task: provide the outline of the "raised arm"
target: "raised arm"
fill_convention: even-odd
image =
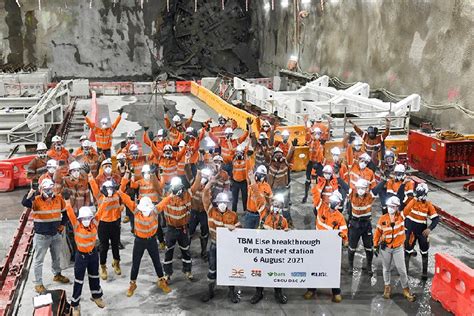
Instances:
[[[100,193],[100,191],[96,181],[90,172],[88,175],[88,182],[91,188],[92,194],[95,199],[98,200]]]
[[[205,187],[202,194],[202,200],[205,211],[207,212],[210,210],[211,202],[211,189],[215,181],[216,180],[212,180],[208,182]]]
[[[134,215],[137,211],[136,210],[136,205],[134,201],[132,201],[130,197],[125,193],[121,191],[117,191],[122,201],[126,206],[126,207],[130,209],[130,210]]]
[[[66,212],[69,219],[73,227],[77,226],[78,223],[76,215],[70,203],[70,199],[66,200]]]
[[[90,120],[89,117],[85,116],[85,121],[86,123],[92,131],[93,131],[95,127],[95,123]]]
[[[387,117],[386,119],[386,127],[384,131],[381,136],[382,140],[384,140],[389,136],[390,132],[390,121]]]
[[[249,135],[249,131],[245,131],[237,140],[237,143],[240,144],[244,142],[247,138]]]
[[[111,127],[113,131],[114,130],[115,130],[121,120],[121,118],[122,118],[120,114],[119,114],[115,120]]]

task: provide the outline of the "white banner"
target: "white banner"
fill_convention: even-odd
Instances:
[[[341,254],[341,239],[338,235],[338,231],[292,230],[287,232],[280,230],[237,229],[230,231],[226,228],[217,228],[217,285],[224,285],[293,288],[340,288]]]

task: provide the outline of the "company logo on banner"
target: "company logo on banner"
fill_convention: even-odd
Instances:
[[[337,231],[296,230],[286,232],[275,230],[236,229],[231,231],[225,228],[217,228],[217,284],[222,285],[272,287],[313,288],[340,288],[341,245],[342,241]]]

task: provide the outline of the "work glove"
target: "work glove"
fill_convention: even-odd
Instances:
[[[298,139],[296,138],[295,137],[292,141],[292,145],[295,146],[299,145],[298,144]]]
[[[193,116],[196,112],[196,109],[194,108],[192,108],[191,113]]]
[[[148,135],[151,140],[153,140],[154,136],[154,134],[151,130],[150,132],[149,130]]]
[[[121,109],[117,109],[119,110],[117,112],[120,114],[118,115],[122,115],[123,111],[123,108],[119,108]]]
[[[85,163],[82,168],[83,168],[83,170],[87,173],[85,174],[89,174],[91,170],[90,166],[88,165],[90,164]]]
[[[148,126],[144,126],[144,130],[145,132],[149,130],[149,127]]]
[[[81,110],[83,111],[81,112],[84,117],[88,116],[87,115],[87,112],[85,110]]]
[[[190,136],[188,135],[186,135],[183,140],[187,143],[189,142],[190,138]]]
[[[248,125],[252,125],[253,123],[253,122],[252,118],[248,117],[247,116],[246,121]]]
[[[70,190],[68,189],[64,189],[62,193],[62,196],[64,200],[69,200],[71,195]]]
[[[152,174],[156,174],[157,170],[157,166],[154,164],[153,163],[150,167],[150,173]]]
[[[163,108],[165,113],[169,112],[169,108],[165,106]]]

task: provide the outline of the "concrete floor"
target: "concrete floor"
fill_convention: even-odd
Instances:
[[[128,287],[133,240],[128,224],[122,226],[122,239],[125,249],[121,251],[123,275],[117,276],[112,274],[107,281],[101,282],[107,307],[103,310],[97,309],[93,303],[88,300],[89,292],[87,280],[84,285],[82,307],[83,315],[142,315],[153,314],[192,315],[223,314],[254,315],[261,314],[290,315],[341,315],[378,315],[447,315],[439,303],[433,302],[430,297],[431,280],[422,283],[419,279],[420,269],[419,256],[411,263],[410,286],[418,297],[416,303],[409,303],[402,299],[398,276],[394,275],[394,297],[391,301],[382,299],[383,286],[381,263],[378,259],[374,259],[375,275],[371,279],[360,269],[353,277],[344,272],[347,267],[347,255],[345,249],[343,254],[341,286],[344,299],[341,304],[335,304],[330,301],[330,289],[319,289],[315,299],[306,302],[302,297],[304,289],[285,290],[290,299],[287,305],[275,304],[272,291],[268,289],[264,300],[256,306],[249,304],[254,288],[242,288],[242,300],[240,304],[232,304],[227,301],[225,288],[220,288],[214,300],[206,304],[201,303],[199,299],[201,295],[207,288],[206,274],[208,265],[198,257],[199,249],[199,241],[193,242],[191,249],[193,256],[193,272],[198,280],[192,283],[185,281],[179,270],[181,260],[175,260],[176,273],[171,284],[173,291],[167,295],[162,294],[155,286],[156,277],[149,257],[145,255],[142,262],[138,283],[138,288],[134,297],[128,299],[125,294]],[[431,245],[429,270],[432,275],[434,268],[434,261],[433,257],[436,252],[446,252],[460,259],[469,266],[474,267],[474,251],[471,246],[472,242],[440,224],[431,235]],[[304,173],[293,173],[291,192],[293,202],[292,211],[296,229],[314,229],[314,217],[311,204],[300,204],[304,189]],[[161,122],[156,120],[162,114],[145,98],[137,98],[124,107],[128,113],[127,120],[143,122],[155,132]],[[168,104],[173,114],[176,110],[188,116],[192,107],[197,107],[196,121],[204,121],[210,115],[216,117],[203,103],[190,96],[169,96],[172,101],[177,101],[179,105]],[[32,314],[32,299],[34,295],[32,280],[32,271],[30,271],[19,304],[18,316]],[[64,286],[52,283],[52,275],[48,268],[52,263],[47,255],[44,267],[45,286],[50,289],[61,288],[66,289],[69,300],[72,293],[72,284]],[[64,274],[73,281],[73,267],[63,260]],[[363,263],[364,252],[360,248],[356,260],[356,266],[361,267]],[[379,216],[380,207],[374,207],[374,222]],[[10,193],[0,195],[0,200],[8,196],[20,200],[19,196],[13,197]],[[125,131],[121,129],[115,136],[122,137]],[[8,232],[4,232],[1,236],[7,239]],[[112,271],[109,258],[109,272]]]

